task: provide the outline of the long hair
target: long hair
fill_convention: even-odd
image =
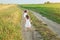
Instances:
[[[26,15],[26,18],[29,19],[29,17],[30,16]]]

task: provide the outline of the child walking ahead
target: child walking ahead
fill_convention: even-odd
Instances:
[[[31,30],[31,24],[30,19],[28,15],[26,15],[25,26],[26,31]]]

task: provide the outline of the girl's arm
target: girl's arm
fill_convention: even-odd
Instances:
[[[30,19],[31,24],[32,22],[32,20]]]

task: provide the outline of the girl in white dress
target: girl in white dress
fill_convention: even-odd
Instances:
[[[23,14],[24,18],[25,19],[27,14],[27,10],[24,10],[24,16]]]
[[[29,30],[31,30],[31,24],[30,19],[28,15],[26,15],[25,26],[26,31]]]

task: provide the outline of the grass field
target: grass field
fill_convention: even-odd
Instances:
[[[10,5],[12,6],[6,5],[4,6],[3,4],[3,9],[1,4],[0,7],[1,5],[0,9],[1,7],[0,12],[0,40],[22,40],[21,31],[21,24],[20,26],[21,20],[22,10],[21,10],[15,5]],[[5,6],[6,6],[6,7],[5,8]],[[9,6],[9,7],[8,8],[8,6]]]
[[[31,5],[27,4],[25,5],[21,5],[21,7],[29,9],[39,13],[44,16],[51,20],[52,20],[60,24],[60,4],[29,4]]]
[[[24,4],[24,5],[21,5],[21,6],[19,5],[20,7],[32,10],[41,14],[42,15],[48,18],[49,19],[54,21],[58,23],[60,23],[60,11],[59,11],[60,9],[59,8],[60,8],[59,6],[60,4],[38,4],[37,6],[36,4],[31,4],[29,5],[29,4],[26,4],[26,5]],[[39,20],[31,12],[29,12],[29,15],[32,21],[32,24],[35,28],[41,35],[44,40],[60,40],[60,38],[57,37],[57,34],[54,33],[54,32],[53,32],[48,28],[49,27],[42,22],[42,21]],[[58,9],[59,9],[59,10]]]
[[[32,24],[35,28],[41,35],[43,39],[44,40],[60,40],[60,38],[58,38],[56,34],[49,29],[47,25],[46,25],[41,21],[36,18],[30,11],[29,14],[29,15],[32,21]]]

